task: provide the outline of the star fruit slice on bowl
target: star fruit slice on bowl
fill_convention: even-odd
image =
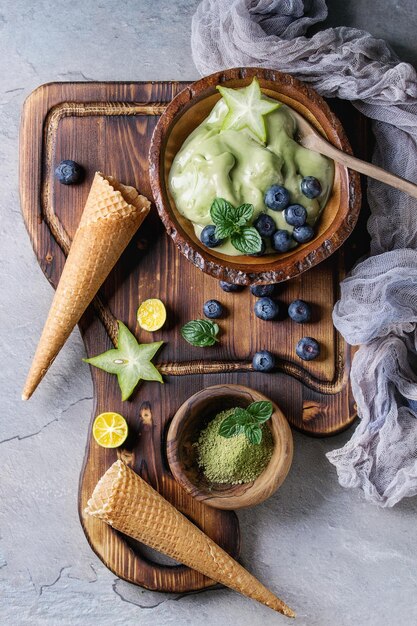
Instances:
[[[223,122],[222,129],[242,130],[244,128],[248,128],[262,143],[266,143],[266,129],[264,116],[280,107],[282,103],[276,102],[272,102],[263,97],[258,80],[255,77],[249,86],[239,89],[228,88],[218,85],[217,89],[221,94],[229,110]]]

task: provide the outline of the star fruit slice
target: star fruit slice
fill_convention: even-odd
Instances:
[[[230,129],[237,130],[248,128],[262,143],[266,142],[267,136],[264,116],[280,107],[282,103],[269,101],[263,97],[258,80],[254,77],[251,84],[245,88],[235,89],[223,87],[219,85],[217,89],[221,94],[229,110],[222,124],[222,130]]]
[[[122,401],[126,400],[130,397],[140,380],[163,382],[161,374],[151,362],[151,360],[155,355],[164,342],[162,341],[145,344],[139,344],[135,337],[121,321],[118,321],[118,347],[107,351],[94,357],[82,360],[111,374],[117,375],[119,385],[122,395]]]

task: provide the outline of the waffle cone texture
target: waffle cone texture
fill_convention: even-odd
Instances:
[[[68,337],[76,325],[136,231],[150,210],[150,202],[135,189],[122,184],[112,177],[97,172],[95,176],[57,288],[51,306],[22,394],[22,399],[27,400],[35,390]]]
[[[110,467],[97,484],[84,512],[100,519],[119,531],[182,563],[212,579],[289,617],[295,617],[294,612],[221,548],[199,529],[125,464],[119,460]]]

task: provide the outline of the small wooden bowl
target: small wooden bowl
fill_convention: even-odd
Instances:
[[[246,407],[252,402],[269,399],[262,394],[245,386],[226,384],[208,387],[191,396],[177,411],[170,425],[167,436],[167,455],[170,468],[177,482],[195,499],[215,508],[224,509],[236,509],[256,505],[270,497],[283,482],[291,465],[293,454],[293,442],[291,430],[281,410],[273,403],[274,411],[272,417],[267,423],[272,433],[274,444],[274,452],[268,465],[259,477],[252,482],[238,485],[222,484],[210,484],[197,464],[197,449],[193,444],[197,441],[200,433],[219,412],[236,407]]]
[[[277,71],[258,68],[236,68],[210,75],[192,84],[177,95],[163,113],[154,131],[149,154],[150,164],[150,182],[158,211],[168,233],[184,256],[202,270],[218,279],[245,285],[256,283],[271,283],[284,281],[297,275],[326,259],[343,243],[352,231],[357,221],[361,202],[360,179],[357,173],[335,163],[335,174],[332,192],[317,224],[317,234],[313,240],[286,253],[266,255],[261,257],[227,256],[203,246],[195,234],[191,223],[179,214],[168,188],[168,177],[173,159],[190,133],[204,120],[221,96],[215,87],[219,84],[234,88],[246,86],[257,76],[263,92],[295,109],[320,131],[335,146],[351,154],[351,148],[341,124],[323,99],[310,87],[300,82],[291,76]]]

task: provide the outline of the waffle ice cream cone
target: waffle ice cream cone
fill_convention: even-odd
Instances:
[[[119,531],[180,562],[200,572],[211,579],[235,590],[289,617],[295,617],[295,613],[231,557],[126,465],[120,459],[110,467],[97,484],[84,512],[100,519]]]
[[[95,176],[56,291],[22,394],[22,399],[26,400],[31,396],[61,348],[136,231],[150,210],[150,202],[132,187],[125,186],[112,177],[97,172]]]

